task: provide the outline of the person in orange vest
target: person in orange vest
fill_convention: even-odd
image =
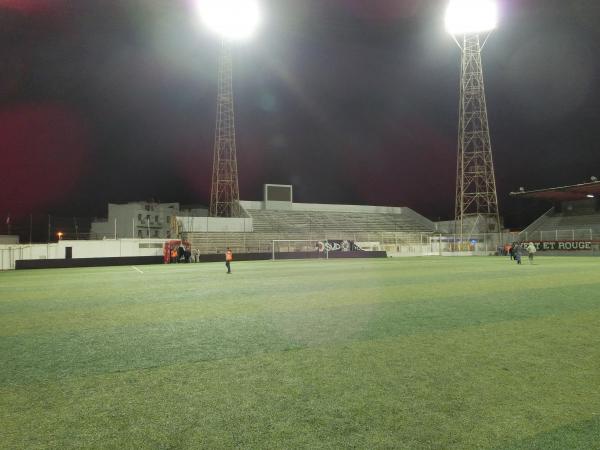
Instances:
[[[231,274],[231,269],[230,264],[233,258],[233,255],[231,250],[229,249],[231,248],[227,248],[225,255],[225,264],[227,268],[227,273],[230,274]]]

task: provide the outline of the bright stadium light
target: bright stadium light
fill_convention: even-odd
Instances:
[[[496,28],[498,21],[498,9],[495,0],[451,0],[447,9],[445,18],[446,30],[452,35],[475,34],[490,31]]]
[[[257,0],[196,0],[196,5],[200,18],[207,28],[221,36],[224,40],[238,41],[250,38],[256,30],[261,20],[261,15],[259,6]]]

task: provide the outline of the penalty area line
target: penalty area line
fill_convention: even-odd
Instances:
[[[141,274],[144,274],[144,272],[137,268],[138,267],[132,266],[131,267]]]

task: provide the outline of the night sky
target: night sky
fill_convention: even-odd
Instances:
[[[14,223],[47,214],[70,216],[105,216],[107,203],[150,199],[207,205],[209,200],[215,118],[218,40],[199,25],[188,0],[0,0],[0,213],[3,227],[8,212]],[[294,184],[295,201],[408,206],[434,220],[452,218],[454,206],[460,51],[442,25],[446,0],[263,0],[264,22],[258,36],[234,49],[234,82],[241,199],[260,200],[263,183]],[[501,213],[510,227],[524,226],[548,206],[510,199],[508,193],[522,186],[528,189],[578,183],[600,174],[599,128],[600,124],[600,3],[596,0],[500,0],[501,23],[484,48],[484,74]]]

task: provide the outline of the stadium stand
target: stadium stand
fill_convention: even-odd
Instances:
[[[423,234],[432,234],[435,229],[435,224],[408,208],[395,208],[349,205],[293,204],[293,208],[284,210],[265,209],[263,202],[241,202],[245,215],[253,219],[253,232],[188,232],[185,236],[201,254],[221,252],[229,246],[235,252],[267,252],[271,250],[273,240],[349,240],[357,242],[378,242],[382,244],[395,244],[420,241]]]
[[[552,239],[558,240],[567,239],[577,239],[600,240],[600,203],[598,197],[600,193],[600,182],[594,182],[562,187],[528,191],[514,192],[510,195],[517,197],[549,201],[554,203],[553,207],[525,229],[520,235],[525,239],[537,240]]]
[[[521,233],[527,239],[543,240],[545,238],[551,238],[554,232],[556,239],[598,239],[600,236],[600,213],[593,214],[571,215],[567,215],[557,212],[553,209],[542,216]]]

